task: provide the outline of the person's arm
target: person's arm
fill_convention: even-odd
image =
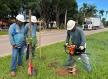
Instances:
[[[82,29],[80,35],[81,33],[81,46],[85,46],[86,41],[86,37],[83,30]]]
[[[66,43],[67,44],[69,44],[70,36],[70,31],[67,31]]]
[[[15,31],[14,27],[10,26],[9,31],[9,36],[10,42],[13,47],[15,47],[14,35],[14,31]]]
[[[86,48],[86,37],[83,30],[82,29],[80,33],[81,37],[81,43],[79,48],[82,50],[85,48]]]
[[[25,37],[28,37],[29,25],[27,23],[25,26],[24,34],[25,32]]]

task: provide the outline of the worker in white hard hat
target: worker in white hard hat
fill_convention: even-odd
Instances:
[[[37,41],[36,35],[37,23],[37,18],[35,16],[31,16],[31,20],[32,34],[32,55],[33,59],[35,56],[36,48],[35,50]],[[25,26],[25,31],[27,35],[26,34],[26,38],[28,38],[28,33],[29,35],[28,31],[29,33],[30,23],[27,23]],[[29,43],[27,46],[26,59],[27,61],[29,57]],[[29,20],[28,19],[28,21],[29,21]]]
[[[16,23],[11,24],[9,28],[9,34],[10,42],[12,46],[12,55],[11,70],[11,76],[15,76],[16,75],[16,71],[17,61],[18,59],[18,66],[20,66],[21,68],[22,64],[22,57],[24,50],[25,39],[24,30],[25,29],[24,26],[24,21],[25,23],[24,16],[22,14],[18,14],[16,17]]]
[[[75,50],[74,54],[78,55],[82,60],[83,64],[84,62],[85,67],[89,73],[91,70],[91,66],[89,62],[89,58],[86,53],[85,48],[86,50],[86,39],[85,35],[83,31],[80,27],[77,27],[77,23],[73,20],[69,20],[67,23],[67,36],[65,45],[73,44],[74,45],[79,49],[77,50]],[[72,65],[73,61],[73,55],[72,57],[69,53],[67,61],[65,65],[69,66]]]

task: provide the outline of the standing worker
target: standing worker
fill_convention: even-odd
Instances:
[[[36,41],[37,41],[36,35],[36,31],[37,23],[36,25],[37,19],[35,16],[31,16],[31,21],[32,33],[32,55],[33,59],[35,55]],[[26,37],[28,37],[30,27],[30,23],[27,23],[25,26],[25,33],[27,34]],[[26,60],[28,60],[29,56],[29,44],[27,47]]]
[[[25,41],[25,37],[24,30],[25,29],[24,26],[24,21],[25,23],[24,16],[21,14],[20,14],[16,16],[16,23],[11,24],[9,30],[9,34],[10,42],[12,46],[12,56],[11,71],[11,76],[16,76],[16,72],[17,58],[18,56],[18,66],[22,66],[22,56],[24,52]]]
[[[89,62],[89,58],[86,53],[85,48],[86,50],[86,38],[84,33],[82,29],[76,26],[76,22],[72,20],[69,20],[67,23],[67,32],[66,45],[65,43],[66,46],[70,43],[74,45],[78,48],[79,48],[78,52],[77,50],[73,53],[76,53],[82,51],[84,51],[79,54],[81,55],[79,55],[82,60],[82,61],[84,64],[88,72],[92,71],[91,70],[91,66]],[[72,57],[69,53],[68,58],[68,59],[65,65],[67,66],[71,66],[74,61],[73,56]]]

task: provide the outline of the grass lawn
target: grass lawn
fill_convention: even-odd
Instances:
[[[42,48],[42,56],[40,59],[39,54],[39,48],[37,51],[37,55],[36,59],[33,60],[34,65],[37,69],[38,72],[36,76],[29,77],[27,74],[27,65],[25,61],[25,59],[22,60],[24,61],[23,66],[25,67],[21,68],[17,68],[17,76],[13,78],[11,77],[9,72],[10,70],[11,57],[10,56],[6,57],[0,58],[0,79],[108,79],[108,32],[102,32],[104,33],[100,33],[92,35],[87,37],[87,52],[91,54],[89,55],[91,64],[92,64],[93,70],[91,73],[87,73],[84,69],[83,65],[82,65],[81,61],[78,60],[77,63],[77,67],[79,71],[78,75],[74,76],[70,75],[64,76],[60,76],[55,73],[57,69],[49,67],[48,64],[52,62],[56,62],[57,68],[59,68],[63,67],[63,65],[65,61],[67,56],[64,52],[63,45],[64,44],[63,42],[47,46]]]
[[[7,35],[8,33],[8,31],[0,31],[0,35]]]

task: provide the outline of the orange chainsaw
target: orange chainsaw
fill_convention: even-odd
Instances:
[[[75,51],[76,45],[71,44],[69,45],[64,45],[65,52],[68,54],[72,55],[73,56]],[[68,48],[68,53],[67,51]]]
[[[82,50],[75,45],[73,44],[67,44],[69,45],[64,45],[64,49],[66,53],[72,55],[70,56],[77,55],[81,55],[83,53],[84,55],[85,50],[86,49]]]

